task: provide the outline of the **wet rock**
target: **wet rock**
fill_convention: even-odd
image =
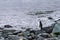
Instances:
[[[0,40],[4,40],[3,36],[2,38],[1,36]]]
[[[12,32],[17,31],[13,28],[5,28],[2,30],[9,32],[7,31],[11,32],[10,31]]]
[[[12,26],[10,25],[4,25],[4,28],[12,28]]]
[[[45,13],[41,11],[37,11],[35,14],[36,15],[43,14]]]
[[[44,40],[44,38],[40,36],[35,40]]]
[[[16,30],[13,28],[4,28],[3,30],[3,34],[9,34],[9,35],[14,33]]]
[[[27,29],[25,27],[21,27],[21,29]]]
[[[52,17],[48,17],[48,19],[54,19]]]
[[[19,40],[28,40],[28,39],[22,36],[20,36]]]
[[[19,36],[15,35],[9,35],[8,39],[11,40],[19,40]]]
[[[45,33],[45,30],[35,30],[35,35],[37,35],[41,33]]]
[[[50,34],[51,33],[52,33],[54,26],[52,25],[48,27],[44,27],[42,30],[46,31],[45,32]]]
[[[17,30],[12,34],[17,35],[20,33],[22,33],[22,31],[18,30]]]
[[[59,22],[58,20],[54,26],[52,33],[52,34],[56,36],[60,35],[60,19]]]
[[[28,16],[29,15],[35,15],[46,14],[53,13],[55,11],[51,10],[49,11],[37,11],[29,12]]]
[[[59,34],[58,39],[60,39],[60,35]]]
[[[58,38],[57,37],[53,37],[51,38],[47,38],[47,40],[58,40]]]
[[[29,31],[33,28],[28,28],[24,31]]]
[[[50,38],[51,36],[47,33],[40,33],[42,34],[37,35],[42,37],[45,38]]]

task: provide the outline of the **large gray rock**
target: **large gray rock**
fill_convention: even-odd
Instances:
[[[52,32],[54,33],[55,32],[60,32],[60,20],[58,21],[56,22],[58,23],[56,23]]]

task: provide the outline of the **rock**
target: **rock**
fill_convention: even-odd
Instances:
[[[54,19],[52,17],[48,17],[48,19]]]
[[[4,40],[3,36],[2,38],[1,36],[0,40]]]
[[[60,19],[59,22],[58,20],[54,26],[53,31],[52,30],[53,35],[57,35],[56,36],[60,35]]]
[[[9,35],[8,39],[11,40],[19,40],[19,36],[15,35]]]
[[[44,40],[44,38],[40,36],[35,40]]]
[[[15,32],[16,30],[13,28],[5,28],[2,30],[10,32],[11,30],[11,32]]]
[[[50,34],[51,33],[52,33],[54,27],[52,26],[48,26],[50,27],[44,27],[42,30],[46,31],[45,32]]]
[[[25,27],[21,27],[21,29],[27,29]]]
[[[22,33],[22,31],[18,30],[17,30],[12,34],[16,35],[20,33]]]
[[[28,39],[22,36],[20,36],[19,40],[28,40]]]
[[[58,40],[58,38],[57,37],[53,37],[51,38],[47,38],[47,40]]]
[[[4,25],[4,28],[12,28],[12,26],[10,25]]]
[[[9,35],[14,33],[16,30],[13,28],[4,28],[3,30],[3,34],[9,34]]]
[[[47,33],[42,33],[37,36],[40,36],[44,38],[50,38],[50,35]]]
[[[26,31],[29,31],[33,28],[27,28]]]

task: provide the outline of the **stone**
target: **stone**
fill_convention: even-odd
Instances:
[[[4,28],[12,28],[12,26],[10,25],[4,25]]]
[[[53,29],[52,34],[57,36],[60,35],[60,20],[56,22]]]

